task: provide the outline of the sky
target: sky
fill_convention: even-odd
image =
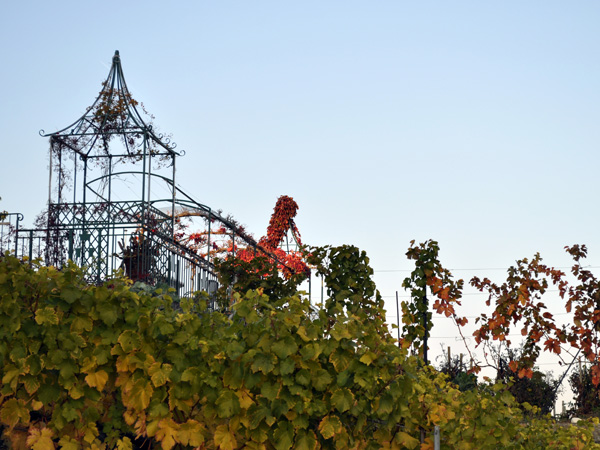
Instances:
[[[499,282],[513,261],[540,252],[546,263],[560,267],[570,265],[562,247],[576,243],[588,245],[590,267],[600,267],[599,210],[596,205],[600,156],[600,27],[600,3],[593,1],[478,2],[474,1],[306,1],[300,2],[111,1],[5,2],[0,15],[0,129],[1,141],[0,209],[23,213],[28,226],[47,201],[48,142],[37,131],[53,132],[70,124],[92,103],[108,73],[114,51],[119,50],[129,90],[156,117],[155,123],[187,153],[178,164],[178,184],[205,204],[231,214],[258,238],[263,235],[278,196],[291,195],[300,206],[296,220],[305,244],[353,244],[366,251],[376,272],[375,278],[395,321],[395,294],[412,265],[404,256],[410,241],[438,240],[442,263],[458,277],[487,276]],[[484,311],[485,297],[471,292],[462,302],[467,316]],[[453,336],[457,333],[439,321],[432,335]],[[549,300],[552,312],[562,312],[559,301]]]

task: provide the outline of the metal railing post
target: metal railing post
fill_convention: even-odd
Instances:
[[[33,230],[30,230],[29,233],[29,264],[31,264],[32,259],[33,241]]]
[[[15,240],[15,257],[17,257],[18,240],[19,228],[19,224],[21,219],[23,219],[23,216],[19,213],[17,213],[16,221]]]

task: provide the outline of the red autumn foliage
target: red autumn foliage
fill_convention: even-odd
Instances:
[[[508,367],[520,377],[529,377],[541,351],[546,351],[560,356],[563,352],[563,347],[568,346],[581,352],[591,364],[592,383],[597,386],[600,384],[600,281],[590,271],[583,268],[580,261],[587,256],[587,248],[583,244],[564,248],[573,257],[574,263],[570,272],[576,278],[576,283],[570,283],[562,271],[542,264],[540,255],[536,254],[532,260],[524,259],[517,262],[516,266],[509,268],[507,281],[499,285],[486,278],[482,280],[476,277],[471,280],[471,285],[488,294],[487,306],[494,302],[495,308],[490,317],[483,313],[476,321],[481,324],[474,334],[477,345],[495,340],[510,342],[507,338],[512,327],[518,327],[525,338],[523,354],[519,361],[512,361]],[[573,320],[571,325],[559,327],[555,321],[554,315],[547,311],[544,303],[539,300],[552,284],[557,289],[560,297],[565,300],[565,309],[567,313],[573,313]]]
[[[270,255],[270,261],[277,264],[278,269],[287,278],[297,274],[309,274],[309,269],[305,262],[302,252],[298,251],[285,252],[280,246],[289,231],[298,247],[302,246],[300,234],[294,220],[299,208],[293,198],[288,196],[280,196],[277,201],[267,229],[266,235],[259,240],[257,246],[240,247],[234,240],[232,231],[221,225],[209,230],[188,233],[187,229],[189,225],[182,223],[181,218],[186,217],[185,213],[177,219],[178,229],[176,235],[178,241],[203,257],[217,257],[234,258],[248,263],[258,256]]]
[[[302,246],[301,237],[298,229],[294,221],[296,215],[299,208],[297,204],[292,197],[283,195],[279,197],[277,201],[267,229],[267,234],[259,240],[259,245],[263,247],[277,258],[278,266],[279,270],[288,278],[296,274],[309,274],[309,269],[307,265],[304,261],[304,255],[299,251],[286,252],[279,247],[289,231],[299,247]],[[247,254],[239,257],[253,257],[254,253],[250,255]]]

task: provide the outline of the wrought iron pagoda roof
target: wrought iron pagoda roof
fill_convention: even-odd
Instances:
[[[176,143],[172,142],[169,137],[155,131],[150,120],[144,120],[143,116],[148,115],[141,104],[133,98],[127,86],[123,73],[119,52],[117,49],[112,59],[111,69],[102,89],[94,102],[79,119],[68,126],[55,132],[46,134],[44,130],[40,130],[40,136],[49,137],[51,141],[58,141],[83,157],[93,156],[95,149],[100,157],[109,155],[107,142],[115,135],[125,136],[123,141],[127,154],[114,156],[133,156],[140,155],[141,151],[136,145],[136,138],[145,137],[152,144],[151,155],[180,156],[185,155],[184,151],[175,151]]]

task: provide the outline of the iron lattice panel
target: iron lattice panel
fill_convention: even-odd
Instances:
[[[98,283],[106,279],[116,270],[121,269],[134,281],[142,281],[153,285],[164,284],[176,288],[179,295],[188,295],[197,290],[214,291],[218,283],[211,264],[187,248],[172,241],[173,223],[172,218],[150,205],[139,202],[105,203],[73,204],[56,204],[50,206],[46,250],[47,262],[60,267],[68,260],[72,260],[78,265],[85,268],[88,282]]]

